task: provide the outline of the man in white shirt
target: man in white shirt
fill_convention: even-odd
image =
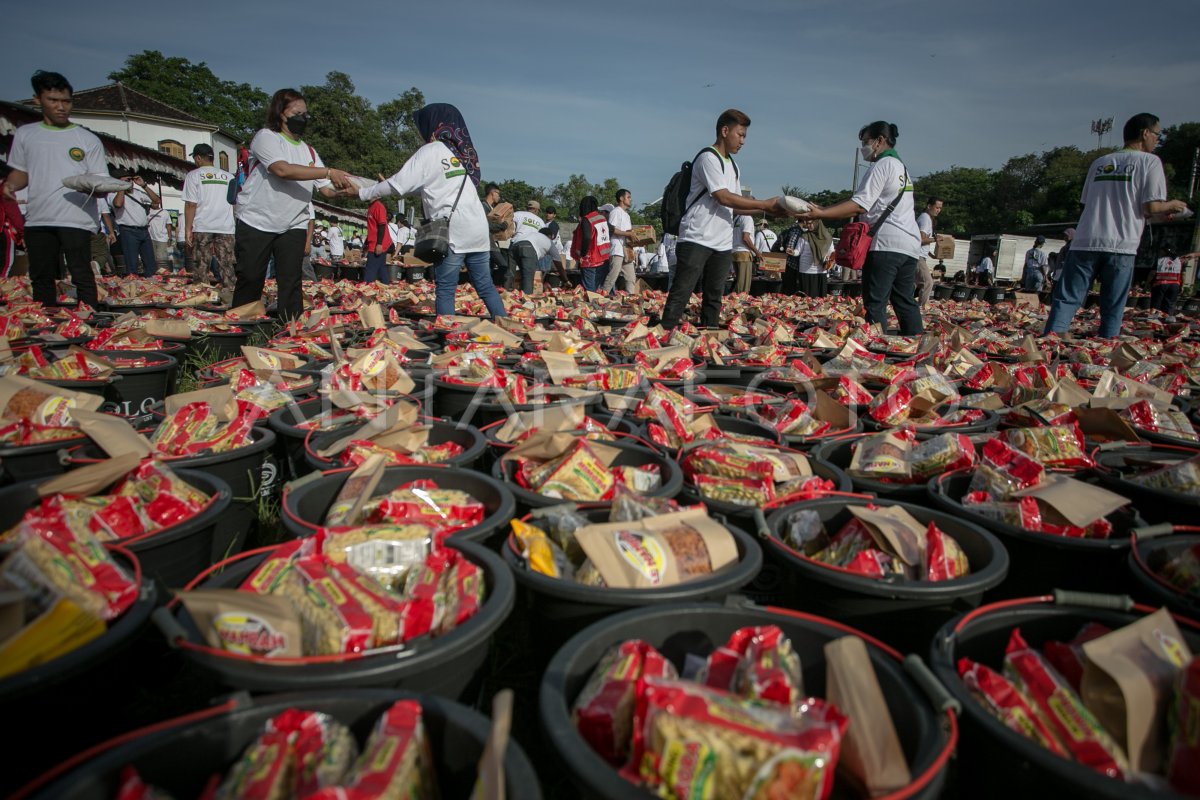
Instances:
[[[917,226],[920,232],[922,253],[918,261],[916,284],[920,293],[919,304],[922,308],[926,306],[933,290],[934,282],[932,274],[932,264],[936,239],[934,235],[934,220],[940,213],[944,204],[943,199],[932,195],[927,201],[924,211],[917,218]]]
[[[741,294],[749,294],[753,275],[754,261],[760,257],[760,251],[755,245],[753,233],[753,219],[748,215],[735,215],[734,220],[732,250],[732,257],[735,273],[733,292]]]
[[[669,330],[679,325],[696,285],[702,281],[703,293],[700,325],[714,328],[720,321],[724,285],[732,263],[733,218],[735,213],[764,212],[787,215],[778,197],[762,200],[742,196],[738,170],[732,157],[744,144],[751,118],[736,109],[728,109],[717,118],[715,144],[699,153],[693,163],[686,211],[681,219],[676,250],[677,267],[662,313],[662,325]]]
[[[985,254],[975,268],[977,285],[986,286],[991,286],[994,273],[994,265],[993,256],[998,255],[995,251],[991,254]]]
[[[618,277],[624,277],[626,291],[632,294],[637,294],[635,267],[637,261],[626,258],[633,253],[627,242],[632,233],[632,225],[628,210],[632,205],[631,193],[625,189],[619,189],[616,195],[616,205],[607,213],[611,238],[611,254],[608,274],[600,289],[601,293],[608,294],[614,290]]]
[[[1024,291],[1037,293],[1041,292],[1043,285],[1048,277],[1048,254],[1042,249],[1045,242],[1045,237],[1040,235],[1035,240],[1035,245],[1025,253],[1022,281]]]
[[[148,230],[150,212],[161,207],[161,201],[140,175],[136,175],[127,170],[120,170],[115,174],[133,183],[131,190],[109,194],[108,201],[114,212],[119,234],[126,275],[138,275],[138,259],[141,258],[142,266],[141,274],[145,277],[152,277],[157,269],[154,248]]]
[[[1061,277],[1055,285],[1044,334],[1066,332],[1075,313],[1086,298],[1094,277],[1100,280],[1100,337],[1108,339],[1119,335],[1129,289],[1132,283],[1134,263],[1147,216],[1180,212],[1188,209],[1183,200],[1166,200],[1166,182],[1161,160],[1153,152],[1160,142],[1162,130],[1159,118],[1149,113],[1140,113],[1129,119],[1123,129],[1124,149],[1097,158],[1089,168],[1081,195],[1083,209]]]
[[[540,203],[536,200],[529,200],[525,211],[519,211],[512,214],[515,231],[511,240],[510,258],[514,267],[520,271],[521,289],[526,295],[534,291],[534,279],[537,271],[539,258],[533,246],[529,241],[531,236],[547,226],[540,216]]]
[[[185,240],[192,254],[191,275],[193,282],[207,282],[213,259],[217,261],[217,269],[222,287],[231,292],[236,286],[235,263],[235,229],[234,206],[228,202],[229,183],[235,179],[232,174],[213,166],[213,149],[207,143],[194,146],[191,155],[197,168],[186,175],[183,188]]]
[[[150,211],[147,228],[155,257],[156,270],[169,270],[170,262],[169,256],[170,238],[169,227],[170,213],[165,209],[160,207]]]
[[[57,281],[64,256],[79,301],[95,308],[98,304],[95,277],[90,264],[90,236],[98,231],[97,197],[89,193],[70,190],[61,184],[64,177],[85,174],[108,174],[103,145],[94,134],[70,122],[73,94],[71,84],[59,73],[37,71],[31,81],[34,95],[41,108],[42,121],[22,126],[14,132],[8,158],[11,171],[3,184],[4,197],[15,201],[20,190],[28,188],[24,232],[33,300],[49,307],[57,305]]]
[[[754,244],[759,253],[770,252],[774,246],[778,238],[776,233],[767,226],[767,221],[764,219],[758,221]]]
[[[343,260],[344,256],[345,244],[343,234],[338,224],[335,222],[330,225],[328,232],[328,236],[330,256],[330,260],[335,265]]]

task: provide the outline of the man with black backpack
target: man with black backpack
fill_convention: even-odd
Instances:
[[[703,298],[700,323],[706,327],[714,327],[719,323],[724,285],[732,265],[733,220],[735,213],[765,212],[781,216],[787,214],[777,197],[764,201],[742,196],[739,171],[732,158],[744,144],[751,118],[736,109],[728,109],[716,121],[716,142],[702,151],[673,177],[664,191],[662,213],[665,233],[678,235],[676,272],[662,313],[662,325],[668,329],[678,326],[697,283],[702,281]]]

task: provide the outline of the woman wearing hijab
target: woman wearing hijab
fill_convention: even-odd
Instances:
[[[261,300],[268,264],[273,254],[278,285],[278,312],[281,319],[294,319],[302,314],[302,265],[307,239],[313,190],[317,189],[326,197],[336,196],[335,188],[352,187],[347,173],[325,166],[313,147],[301,139],[310,119],[304,97],[294,89],[280,89],[272,97],[267,116],[267,126],[256,133],[250,145],[248,174],[239,192],[236,207],[236,283],[232,303],[234,307]]]
[[[461,267],[466,264],[469,280],[493,317],[505,316],[505,309],[492,281],[490,270],[490,243],[488,222],[476,192],[480,177],[479,161],[469,133],[461,114],[452,104],[437,103],[426,106],[414,113],[414,121],[422,139],[427,143],[417,150],[398,172],[385,181],[359,191],[358,196],[366,202],[393,195],[404,196],[421,194],[425,219],[449,218],[449,252],[443,260],[433,266],[436,288],[436,314],[449,315],[455,312],[455,292]]]
[[[850,199],[823,209],[815,206],[811,212],[799,215],[799,219],[834,220],[857,216],[871,226],[878,226],[862,269],[862,295],[867,321],[885,327],[888,321],[887,308],[889,301],[898,318],[901,335],[912,336],[924,332],[920,309],[914,298],[917,260],[920,255],[920,232],[915,221],[912,181],[895,148],[898,130],[894,124],[877,120],[858,131],[862,158],[871,164],[854,195]],[[879,220],[894,202],[894,210],[881,225]]]
[[[574,232],[570,250],[571,258],[579,264],[582,285],[585,290],[596,293],[599,289],[601,282],[601,269],[607,263],[610,253],[610,230],[607,220],[598,210],[598,203],[595,196],[584,196],[580,203],[578,218],[579,222]]]

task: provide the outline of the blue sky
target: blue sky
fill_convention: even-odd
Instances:
[[[341,2],[147,3],[129,0],[114,4],[59,0],[22,4],[8,12],[0,98],[28,97],[28,76],[35,68],[61,70],[78,89],[98,85],[131,54],[148,48],[207,63],[218,76],[273,89],[321,82],[331,69],[349,73],[360,93],[379,104],[416,85],[430,101],[454,102],[463,111],[481,156],[485,179],[521,178],[548,187],[577,172],[596,182],[612,176],[633,191],[635,205],[655,199],[678,164],[712,141],[714,119],[724,107],[739,107],[754,120],[739,161],[743,183],[765,198],[787,183],[811,190],[849,188],[858,128],[875,118],[899,125],[898,149],[915,176],[956,165],[1000,167],[1009,157],[1065,144],[1095,145],[1089,120],[1112,115],[1117,134],[1124,119],[1142,110],[1159,114],[1165,125],[1200,119],[1200,59],[1193,33],[1200,16],[1197,0],[1160,0],[1142,5],[1101,0],[984,2],[973,0],[802,0],[539,3],[517,0],[485,3]]]

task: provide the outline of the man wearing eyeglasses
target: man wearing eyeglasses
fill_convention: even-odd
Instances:
[[[1080,201],[1084,206],[1061,277],[1055,284],[1044,334],[1062,334],[1067,330],[1075,313],[1086,297],[1094,277],[1100,280],[1100,337],[1108,339],[1119,335],[1126,302],[1133,278],[1135,258],[1147,217],[1157,214],[1182,212],[1187,206],[1182,200],[1166,200],[1166,182],[1161,160],[1153,152],[1163,138],[1159,118],[1149,113],[1142,113],[1129,118],[1123,129],[1124,149],[1095,159],[1086,176]]]

